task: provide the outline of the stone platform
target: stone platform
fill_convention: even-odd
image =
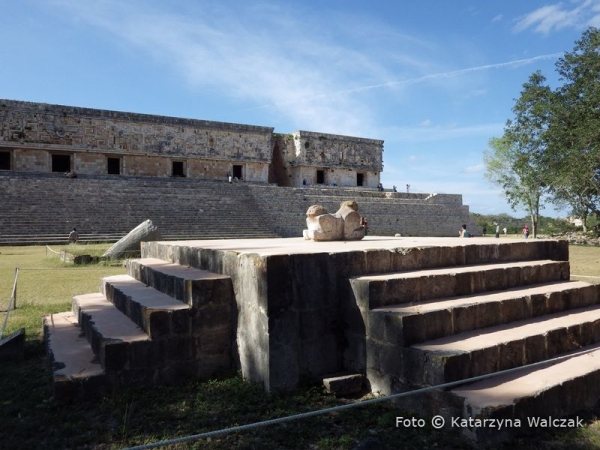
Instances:
[[[569,280],[568,245],[566,241],[480,238],[395,238],[370,236],[361,241],[313,242],[301,238],[150,242],[142,245],[142,259],[128,261],[126,276],[104,278],[99,299],[75,298],[74,309],[111,387],[135,378],[149,384],[191,378],[207,378],[220,372],[239,368],[246,379],[263,384],[267,391],[293,391],[302,381],[316,382],[333,373],[366,373],[372,391],[387,394],[494,372],[544,360],[582,348],[594,349],[600,342],[600,287]],[[600,378],[600,362],[589,358],[574,371],[568,361],[561,363],[561,377],[549,378],[544,368],[526,372],[528,387],[514,388],[515,378],[497,376],[485,381],[485,396],[466,387],[415,399],[412,406],[424,412],[441,411],[455,415],[485,417],[532,414],[541,398],[545,414],[565,415],[592,404],[600,397],[600,384],[589,381]],[[139,328],[141,335],[98,331],[94,317],[100,308],[116,308]],[[45,319],[51,353],[61,354],[60,349],[53,350],[52,318]],[[585,400],[564,397],[566,380],[572,392],[585,392]],[[61,381],[70,378],[62,366]]]

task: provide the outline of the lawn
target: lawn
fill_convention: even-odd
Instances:
[[[355,401],[339,399],[327,394],[319,386],[304,386],[292,395],[265,394],[261,387],[244,382],[240,376],[206,382],[189,383],[181,386],[160,386],[150,389],[131,388],[117,392],[98,401],[61,406],[52,401],[50,387],[50,372],[44,364],[44,350],[41,341],[41,317],[46,314],[69,309],[71,295],[97,291],[100,277],[125,272],[122,266],[89,265],[76,267],[61,263],[55,254],[40,247],[0,247],[0,308],[5,309],[12,289],[15,267],[19,268],[17,299],[18,309],[11,313],[6,334],[23,327],[27,330],[25,361],[0,363],[0,448],[39,449],[82,448],[113,449],[205,432],[305,412]],[[387,448],[426,449],[465,448],[466,444],[461,437],[446,431],[435,430],[429,424],[424,428],[399,428],[395,426],[397,416],[411,417],[410,411],[402,411],[402,406],[385,402],[303,420],[167,447],[174,448],[240,449],[347,449],[367,440],[377,440]],[[600,424],[594,411],[587,411],[585,428],[538,435],[520,439],[499,448],[553,449],[600,448]],[[570,247],[572,274],[600,277],[600,248]],[[102,251],[106,246],[94,246],[94,251]]]

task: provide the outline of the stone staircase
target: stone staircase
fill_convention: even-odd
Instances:
[[[523,424],[502,430],[467,425],[462,431],[481,442],[499,441],[528,427],[528,419],[546,416],[563,417],[594,405],[600,398],[600,286],[570,280],[567,242],[548,240],[498,240],[491,238],[397,238],[369,237],[362,241],[317,243],[311,246],[301,238],[162,242],[149,242],[142,245],[142,258],[127,261],[127,274],[103,278],[99,293],[74,296],[72,311],[45,317],[46,336],[55,367],[55,398],[75,398],[118,386],[172,383],[190,379],[203,379],[238,368],[251,381],[263,384],[268,391],[291,391],[302,379],[316,381],[337,372],[366,373],[373,392],[387,395],[487,375],[486,380],[402,398],[399,409],[419,411],[425,418],[440,414],[449,422],[453,419],[509,419]]]
[[[331,212],[337,211],[341,202],[351,199],[358,201],[361,215],[368,217],[371,234],[392,236],[399,233],[405,236],[455,236],[462,223],[468,223],[470,231],[476,231],[474,225],[469,223],[469,208],[463,204],[461,195],[441,195],[380,192],[372,189],[313,186],[303,189],[251,183],[232,183],[193,179],[82,175],[76,179],[67,179],[57,174],[0,172],[0,190],[3,200],[0,204],[0,245],[18,245],[64,243],[71,228],[77,228],[83,241],[116,241],[146,219],[151,219],[161,232],[164,240],[283,237],[301,236],[305,227],[306,211],[312,204],[321,204]]]
[[[151,219],[166,240],[191,239],[219,239],[237,237],[278,237],[256,204],[247,184],[171,178],[167,179],[134,177],[99,177],[85,176],[75,179],[69,179],[53,174],[0,173],[0,190],[2,197],[0,204],[0,244],[13,245],[66,242],[69,231],[75,227],[87,241],[117,240],[146,219]]]
[[[305,188],[287,188],[259,185],[252,185],[250,189],[257,203],[271,221],[275,232],[284,237],[301,236],[306,224],[306,211],[309,206],[316,204],[322,205],[331,213],[337,211],[342,202],[351,199],[357,201],[360,215],[368,217],[370,235],[393,236],[398,233],[404,236],[456,236],[461,224],[466,223],[469,229],[478,234],[475,224],[470,221],[468,206],[463,205],[461,195],[445,195],[396,193],[356,188],[335,188],[319,186],[313,186]]]
[[[233,369],[232,345],[233,340],[232,319],[234,302],[231,279],[226,276],[150,258],[127,261],[127,274],[107,277],[102,279],[99,293],[73,296],[72,311],[54,314],[44,318],[44,328],[48,351],[54,370],[54,397],[60,401],[100,395],[113,388],[129,385],[151,386],[157,383],[175,383],[191,379],[206,379]]]
[[[472,419],[517,419],[519,426],[509,426],[500,433],[497,428],[470,425],[461,430],[469,437],[480,442],[497,442],[530,428],[531,417],[563,417],[594,405],[600,397],[600,286],[569,280],[568,261],[528,260],[523,261],[498,261],[444,268],[411,270],[392,274],[358,276],[351,279],[352,288],[366,325],[367,376],[374,392],[389,394],[456,381],[541,362],[579,350],[590,350],[587,354],[533,368],[524,367],[512,373],[496,375],[484,380],[447,390],[438,390],[428,394],[403,398],[400,404],[403,410],[413,409],[428,417],[443,415],[449,425],[453,418],[465,419],[465,423]]]

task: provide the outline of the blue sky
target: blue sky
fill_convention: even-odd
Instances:
[[[572,48],[587,26],[600,26],[600,0],[531,1],[431,0],[346,1],[112,0],[0,0],[3,18],[0,34],[0,98],[267,126],[281,133],[306,130],[385,140],[383,184],[414,192],[462,194],[471,211],[484,214],[512,213],[499,190],[484,179],[483,153],[491,136],[501,136],[505,121],[512,117],[511,109],[529,75],[540,69],[554,87],[558,81],[553,70],[558,57]],[[557,215],[549,206],[542,214]]]

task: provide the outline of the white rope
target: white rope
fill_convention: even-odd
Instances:
[[[48,245],[44,246],[46,247],[46,250],[48,250],[55,254],[60,255],[60,252],[55,251],[51,249]]]

